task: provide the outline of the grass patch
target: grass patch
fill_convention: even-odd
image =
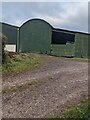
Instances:
[[[36,87],[41,85],[45,83],[47,83],[47,81],[52,80],[53,80],[53,77],[49,76],[48,77],[47,79],[36,79],[30,82],[24,83],[23,84],[10,87],[5,87],[2,91],[3,95],[5,92],[6,94],[18,92],[25,91],[28,89],[30,90],[33,89],[31,88],[35,86]]]
[[[25,92],[28,88],[30,91],[33,86],[37,86],[42,84],[46,82],[42,80],[33,80],[32,82],[20,85],[14,86],[9,88],[9,87],[4,88],[2,91],[3,94],[6,94],[4,93],[8,94],[18,92],[24,91],[25,89]]]
[[[2,69],[0,67],[0,73],[2,71],[3,76],[4,76],[12,74],[17,74],[21,72],[23,72],[27,70],[30,70],[39,66],[42,61],[42,58],[45,56],[41,57],[43,56],[39,54],[33,54],[27,53],[29,54],[20,53],[16,55],[12,55],[14,56],[9,59],[7,63],[3,64]],[[90,59],[84,58],[70,58],[58,57],[61,59],[73,60],[82,61],[86,61],[86,62],[90,61]],[[51,57],[51,56],[47,56],[47,57]],[[54,56],[52,56],[52,57],[56,57]]]
[[[49,120],[55,120],[59,119],[68,120],[66,119],[71,120],[71,119],[74,120],[79,120],[77,119],[86,120],[90,120],[90,98],[88,99],[83,101],[81,104],[77,105],[74,106],[69,108],[65,111],[59,115],[55,118],[54,117],[52,118],[47,119]]]
[[[80,61],[90,62],[90,59],[86,58],[66,58],[64,59],[68,59]]]
[[[65,111],[60,117],[61,118],[89,118],[90,120],[90,112],[89,114],[90,106],[90,99],[85,101],[79,105],[72,107]]]
[[[2,71],[3,75],[8,75],[9,73],[9,75],[13,73],[14,74],[15,74],[28,70],[30,70],[39,66],[41,62],[41,60],[42,60],[40,55],[32,54],[24,54],[20,53],[22,54],[13,55],[12,59],[11,57],[9,61],[9,62],[4,64],[2,68]]]
[[[50,57],[56,57],[62,59],[72,60],[81,61],[90,62],[90,58],[81,58],[69,56],[64,56],[54,55],[50,55]]]
[[[61,59],[72,60],[79,61],[90,62],[90,59],[86,58],[78,58],[72,57],[74,58],[70,57],[72,58],[67,57],[57,56],[50,56],[52,57],[56,57]]]

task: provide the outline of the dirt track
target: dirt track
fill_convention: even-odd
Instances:
[[[21,118],[25,117],[26,118],[36,118],[47,117],[55,115],[62,111],[67,107],[74,104],[78,103],[86,97],[88,93],[88,63],[86,62],[72,60],[68,60],[62,59],[55,57],[45,57],[44,59],[45,61],[43,65],[39,68],[36,69],[13,77],[11,76],[7,78],[3,78],[3,89],[10,87],[19,85],[23,84],[29,84],[33,81],[37,80],[40,84],[33,86],[32,85],[32,89],[28,89],[21,91],[17,91],[14,93],[7,94],[9,93],[7,93],[3,94],[3,117],[8,117],[17,118],[21,117]]]

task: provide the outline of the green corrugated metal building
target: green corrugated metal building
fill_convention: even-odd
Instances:
[[[6,23],[1,23],[0,21],[0,28],[1,28],[3,29],[0,29],[0,33],[1,31],[7,38],[6,44],[15,45],[16,45],[16,49],[17,49],[17,45],[18,35],[18,31],[19,27],[12,25],[10,25]]]
[[[66,56],[82,57],[87,58],[88,56],[88,48],[89,44],[88,46],[89,42],[89,38],[90,34],[86,33],[79,32],[75,31],[66,30],[60,29],[54,29],[60,31],[60,32],[71,33],[75,35],[75,42],[73,43],[67,43],[66,45],[62,44],[64,45],[57,45],[53,44],[52,47],[52,51],[53,49],[52,53],[53,55]]]
[[[43,20],[39,19],[33,19],[26,22],[20,27],[9,25],[5,23],[2,24],[2,32],[7,36],[8,40],[7,44],[16,44],[17,48],[17,51],[22,52],[34,52],[54,55],[61,56],[66,56],[83,57],[88,57],[88,38],[89,34],[80,32],[67,30],[61,29],[57,29],[52,26],[47,22]],[[55,41],[60,42],[56,40],[58,39],[57,36],[58,34],[62,36],[61,37],[58,36],[60,41],[64,41],[64,37],[63,36],[73,36],[74,40],[75,41],[71,42],[69,40],[71,38],[67,37],[67,41],[69,41],[64,44],[59,44],[61,43],[56,44]],[[53,40],[53,34],[54,36],[54,42],[52,42]],[[54,34],[56,34],[56,38],[55,36]]]
[[[49,53],[50,51],[51,45],[52,33],[52,29],[51,25],[43,20],[37,19],[32,19],[34,20],[30,20],[23,24],[20,28],[20,33],[19,50],[22,52],[30,52],[30,51],[34,52]]]

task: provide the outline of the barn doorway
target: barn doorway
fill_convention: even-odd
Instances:
[[[52,54],[56,55],[61,56],[73,57],[75,53],[75,43],[74,45],[75,41],[75,34],[65,33],[67,32],[56,31],[52,31],[52,39],[51,43],[52,47]]]

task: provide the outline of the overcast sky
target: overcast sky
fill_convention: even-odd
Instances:
[[[20,26],[25,22],[30,19],[38,18],[43,19],[50,23],[53,27],[58,28],[73,30],[81,31],[84,32],[88,32],[88,1],[86,0],[86,2],[2,2],[2,19],[0,19],[0,21],[14,25],[19,26]]]

